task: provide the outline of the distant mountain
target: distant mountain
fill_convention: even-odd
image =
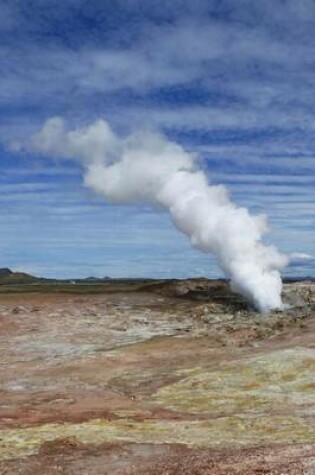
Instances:
[[[185,292],[184,285],[186,279],[183,280],[179,279],[148,279],[144,278],[140,279],[127,278],[113,279],[107,276],[98,278],[98,277],[91,276],[86,278],[60,279],[37,277],[24,272],[15,272],[8,268],[0,268],[0,285],[19,284],[65,284],[100,284],[108,282],[130,283],[137,281],[145,281],[150,287],[151,283],[155,291],[160,285],[161,289],[162,294],[165,284],[168,290],[171,283],[174,284],[179,293]],[[284,278],[284,283],[290,283],[304,281],[315,281],[314,277],[305,276],[307,277],[296,277]],[[215,279],[208,281],[208,279],[187,279],[190,281],[197,283],[202,280],[207,283],[220,283],[220,285],[226,281],[223,279]]]
[[[6,277],[12,274],[13,272],[8,268],[0,268],[0,277]]]
[[[16,284],[29,283],[37,280],[37,278],[33,276],[23,272],[13,272],[11,269],[7,268],[0,268],[0,284]]]
[[[27,273],[21,272],[15,272],[8,268],[0,268],[0,285],[19,284],[27,284],[32,283],[36,284],[45,283],[80,283],[101,283],[106,281],[111,280],[110,277],[99,278],[91,276],[87,278],[83,278],[77,279],[78,278],[70,279],[57,279],[40,277],[36,277]]]

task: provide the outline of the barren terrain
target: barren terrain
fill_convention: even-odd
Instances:
[[[288,304],[287,311],[263,316],[248,308],[242,298],[230,292],[225,282],[198,279],[189,281],[147,282],[110,282],[99,285],[24,285],[0,286],[1,369],[0,408],[0,475],[103,474],[298,474],[313,475],[315,471],[315,286],[311,281],[285,284],[284,299]]]

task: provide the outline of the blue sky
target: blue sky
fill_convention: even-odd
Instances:
[[[110,205],[82,187],[82,173],[77,164],[15,152],[12,143],[25,140],[39,129],[45,120],[56,115],[64,117],[70,126],[87,124],[100,117],[108,121],[117,132],[123,134],[142,127],[160,130],[190,150],[199,154],[210,181],[227,185],[235,202],[246,206],[254,213],[268,213],[271,230],[265,241],[275,243],[282,251],[296,254],[285,275],[315,275],[314,199],[315,111],[315,2],[311,0],[261,0],[181,1],[121,0],[7,1],[1,0],[0,37],[0,107],[1,161],[0,194],[2,202],[0,218],[0,265],[48,276],[149,276],[180,277],[202,275],[213,277],[221,275],[213,258],[191,249],[186,239],[173,228],[167,215],[144,207]]]

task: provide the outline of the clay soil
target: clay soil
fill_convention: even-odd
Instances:
[[[155,474],[275,474],[315,474],[315,286],[311,281],[285,284],[284,299],[288,305],[287,311],[260,316],[222,282],[199,280],[119,284],[111,283],[96,288],[71,285],[64,287],[17,286],[0,290],[1,370],[0,381],[0,475]]]

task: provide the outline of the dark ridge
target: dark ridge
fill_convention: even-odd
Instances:
[[[8,268],[0,268],[0,277],[7,277],[9,275],[13,274],[12,270]]]
[[[122,284],[126,285],[131,284],[137,284],[145,290],[149,291],[174,294],[182,297],[185,296],[193,300],[206,300],[210,290],[212,294],[216,292],[218,301],[221,301],[221,291],[225,294],[228,287],[228,280],[223,278],[215,279],[209,279],[201,277],[197,278],[177,279],[130,278],[122,278],[98,277],[90,276],[86,278],[78,278],[60,279],[37,277],[23,272],[13,271],[9,268],[0,268],[0,285],[33,284],[84,284],[88,285],[109,284]],[[310,276],[298,277],[284,277],[282,282],[287,283],[301,282],[305,281],[314,282],[315,278]],[[234,299],[236,294],[229,290]]]
[[[302,277],[287,277],[283,278],[283,283],[289,283],[302,282],[306,281],[311,282],[315,282],[315,277],[309,276],[304,276]]]

